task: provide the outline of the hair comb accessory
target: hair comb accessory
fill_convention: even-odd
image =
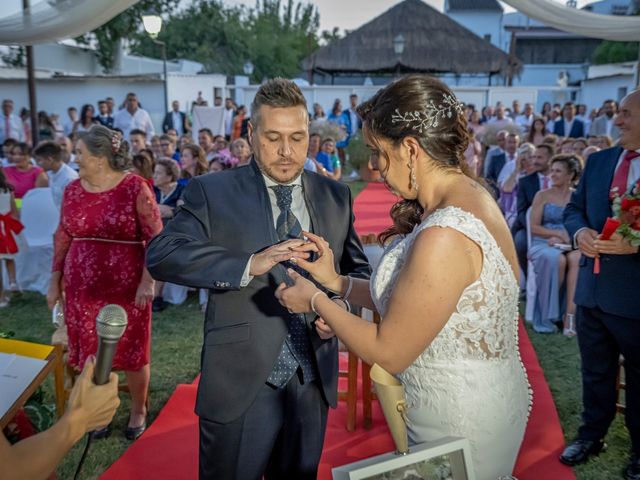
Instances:
[[[112,151],[114,154],[118,152],[120,148],[121,144],[121,138],[120,134],[116,132],[111,138]]]
[[[437,127],[440,120],[453,117],[454,113],[461,114],[464,112],[464,105],[460,102],[451,94],[444,94],[441,104],[437,105],[431,100],[424,111],[409,111],[401,114],[397,108],[391,118],[392,123],[402,122],[423,134],[424,129]]]

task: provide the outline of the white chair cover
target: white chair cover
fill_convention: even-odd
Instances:
[[[50,188],[37,188],[29,191],[23,198],[20,218],[25,228],[22,234],[18,237],[19,251],[15,258],[17,282],[21,290],[36,291],[46,295],[48,290],[51,273],[51,269],[53,254],[53,236],[59,222],[59,212],[53,201]]]
[[[533,322],[537,301],[536,279],[535,274],[534,266],[532,262],[529,258],[528,252],[531,244],[531,237],[530,222],[531,208],[530,206],[526,213],[527,250],[527,263],[528,261],[526,284],[526,299],[525,320],[530,323]]]

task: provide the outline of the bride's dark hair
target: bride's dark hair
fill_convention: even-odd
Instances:
[[[411,114],[421,115],[432,110],[434,106],[447,105],[447,98],[458,102],[449,88],[437,79],[423,75],[409,75],[390,84],[378,92],[369,100],[361,104],[356,110],[373,140],[385,139],[397,147],[405,137],[410,136],[416,139],[422,148],[432,159],[436,167],[444,170],[461,171],[470,176],[464,154],[468,146],[469,135],[467,129],[467,121],[463,113],[453,106],[448,110],[451,114],[438,115],[437,122],[423,122],[422,130],[415,128],[420,122],[392,121],[393,116]],[[421,220],[423,209],[417,201],[403,199],[395,204],[390,212],[394,225],[380,234],[379,238],[382,243],[394,235],[410,233]],[[387,160],[387,169],[389,164],[389,154],[380,148],[380,152]]]

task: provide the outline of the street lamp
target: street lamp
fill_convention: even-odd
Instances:
[[[400,73],[400,58],[404,50],[405,44],[405,40],[403,34],[399,34],[393,38],[393,47],[397,58],[396,71],[396,78]]]
[[[154,43],[162,47],[163,69],[164,91],[165,110],[168,110],[168,99],[167,76],[167,69],[166,46],[165,42],[157,40],[157,36],[161,30],[162,24],[162,17],[154,14],[147,14],[142,16],[143,25],[145,30],[149,35]]]

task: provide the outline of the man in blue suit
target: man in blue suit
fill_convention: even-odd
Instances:
[[[585,125],[580,119],[576,118],[576,108],[574,102],[566,102],[563,108],[563,118],[556,121],[554,125],[554,129],[553,133],[561,137],[581,138],[585,136]]]
[[[615,124],[621,131],[619,146],[600,151],[591,155],[580,183],[565,211],[564,217],[565,227],[582,253],[575,302],[577,306],[577,331],[582,363],[583,405],[582,423],[575,441],[566,448],[560,458],[563,463],[573,465],[584,463],[592,454],[598,454],[604,446],[604,438],[616,412],[616,378],[619,354],[625,357],[626,389],[626,424],[630,434],[632,446],[630,462],[624,471],[624,479],[640,480],[640,299],[638,286],[640,282],[640,254],[637,246],[633,246],[619,234],[614,234],[610,240],[600,240],[599,235],[607,218],[612,215],[610,195],[613,188],[626,192],[640,177],[640,89],[623,98]],[[594,260],[600,257],[600,274],[594,274]]]

